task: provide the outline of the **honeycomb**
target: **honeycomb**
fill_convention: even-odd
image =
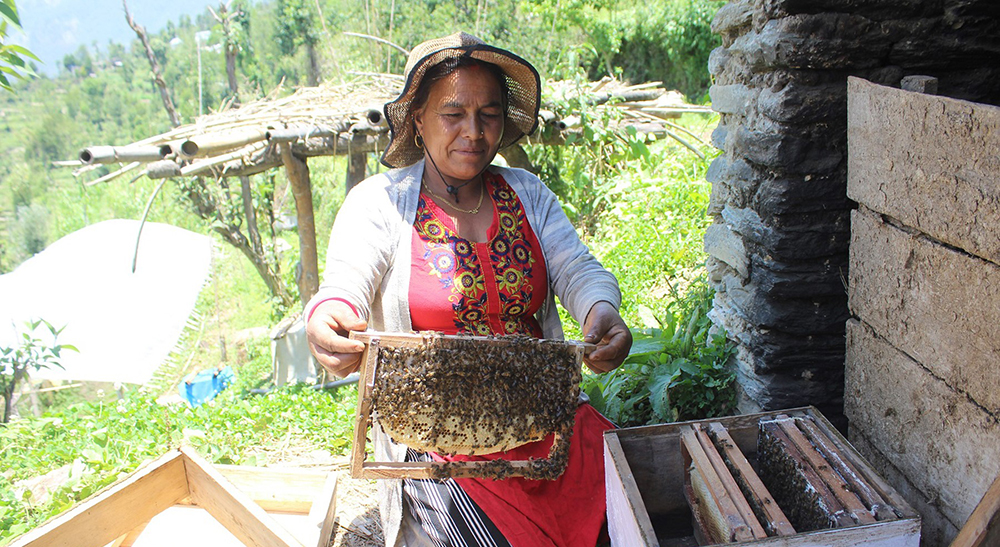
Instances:
[[[578,402],[580,377],[580,355],[577,347],[571,343],[522,337],[473,338],[422,333],[424,343],[418,348],[379,346],[373,393],[373,414],[387,434],[395,441],[422,451],[432,451],[449,455],[479,455],[507,450],[544,438],[550,433],[559,432],[563,441],[554,443],[548,460],[532,461],[530,478],[553,478],[561,473],[564,466]],[[491,463],[491,476],[502,478],[510,473],[509,462]]]

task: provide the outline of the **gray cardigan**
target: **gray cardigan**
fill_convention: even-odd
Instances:
[[[370,177],[351,190],[338,213],[330,237],[323,283],[306,307],[306,318],[322,301],[335,297],[349,301],[374,331],[404,332],[412,330],[408,300],[412,229],[418,203],[424,161]],[[595,302],[606,301],[619,308],[621,297],[617,281],[590,253],[565,215],[555,195],[534,175],[524,170],[490,166],[491,170],[500,174],[520,198],[528,220],[540,244],[548,275],[547,298],[537,315],[545,338],[561,339],[563,335],[554,297],[581,323]],[[402,515],[401,481],[383,479],[380,508],[386,546],[396,546]],[[374,434],[375,454],[378,461],[403,461],[406,446],[395,444],[376,426]]]

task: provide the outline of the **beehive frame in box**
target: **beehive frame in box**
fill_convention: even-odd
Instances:
[[[582,357],[596,346],[572,341],[541,340],[528,337],[490,337],[420,333],[351,332],[351,338],[366,344],[361,357],[359,392],[351,460],[351,475],[358,478],[526,477],[536,479],[557,478],[565,468],[579,394]],[[553,435],[554,441],[546,459],[431,462],[366,462],[368,432],[375,420],[393,440],[417,449],[445,454],[481,455],[506,450]]]

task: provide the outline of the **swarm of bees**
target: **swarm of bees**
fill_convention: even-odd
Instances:
[[[553,444],[548,460],[532,460],[530,478],[556,478],[565,467],[578,402],[580,377],[580,355],[573,345],[560,341],[540,340],[528,337],[500,337],[486,340],[424,333],[424,347],[379,347],[373,394],[374,414],[384,430],[396,441],[420,450],[452,455],[458,454],[475,455],[502,451],[545,438],[549,433],[558,432],[559,441]],[[498,460],[490,465],[489,476],[496,478],[508,477],[511,471],[508,461]],[[439,472],[447,477],[447,467],[443,466]]]

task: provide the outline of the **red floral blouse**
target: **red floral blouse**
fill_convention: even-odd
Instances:
[[[467,333],[478,335],[526,334],[541,337],[543,332],[534,316],[545,300],[547,288],[547,276],[540,245],[530,226],[519,198],[500,175],[483,172],[485,188],[494,203],[494,217],[487,233],[488,242],[472,242],[459,236],[449,216],[427,194],[421,193],[413,226],[411,273],[409,289],[409,306],[414,330],[432,330],[448,334]]]

